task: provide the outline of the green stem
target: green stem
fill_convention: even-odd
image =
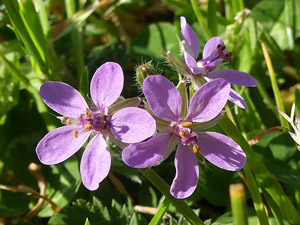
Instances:
[[[150,168],[147,168],[143,169],[139,169],[139,170],[156,188],[174,205],[177,209],[191,224],[204,225],[203,221],[196,215],[192,209],[188,206],[184,200],[174,198],[170,193],[169,190],[170,188],[168,184],[154,171]]]
[[[161,220],[165,213],[170,203],[170,200],[167,198],[166,197],[160,206],[157,212],[151,220],[149,224],[150,225],[156,225],[160,224]]]
[[[248,225],[248,209],[246,203],[246,197],[245,190],[243,184],[239,183],[240,184],[231,184],[229,188],[231,205],[233,220],[233,224],[244,225]]]
[[[253,175],[248,164],[248,162],[243,169],[245,173],[248,184],[249,191],[250,191],[254,206],[260,225],[268,225],[268,218],[265,211],[263,201],[258,188],[257,184]]]
[[[81,29],[73,29],[71,32],[72,47],[73,47],[75,59],[76,71],[79,78],[81,74],[84,67],[83,47],[82,44],[81,37],[81,33],[79,30]],[[65,0],[65,4],[67,15],[68,18],[70,19],[76,12],[76,7],[75,0]]]
[[[203,16],[201,12],[198,4],[196,0],[190,0],[191,2],[192,7],[198,21],[200,25],[204,32],[206,39],[210,39],[208,38],[212,37],[212,35],[209,29],[206,24]]]
[[[263,163],[241,134],[240,132],[225,114],[223,118],[219,123],[219,124],[226,134],[231,138],[237,143],[239,144],[246,154],[247,158],[247,163],[254,174],[257,181],[258,185],[268,193],[272,198],[278,207],[279,207],[284,219],[287,219],[290,223],[295,224],[300,224],[300,215],[294,206],[291,201],[285,193],[282,187],[279,182],[274,176],[270,176],[269,172]]]
[[[276,106],[285,113],[284,107],[282,102],[278,85],[276,79],[276,75],[273,68],[272,62],[267,49],[264,43],[264,42],[261,41],[261,45],[265,59],[270,76],[271,83],[273,91],[275,98]],[[280,117],[281,126],[285,127],[289,127],[289,125],[287,121],[282,117],[280,115],[279,119]]]

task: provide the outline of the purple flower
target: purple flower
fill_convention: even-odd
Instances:
[[[225,170],[234,171],[240,170],[245,165],[246,157],[240,146],[231,139],[221,134],[213,132],[195,132],[195,125],[213,120],[219,114],[226,103],[230,90],[230,84],[226,81],[222,79],[216,79],[205,84],[197,90],[190,101],[186,115],[181,116],[182,100],[179,92],[175,86],[163,76],[157,75],[148,77],[144,80],[143,87],[143,91],[150,108],[153,113],[161,120],[168,121],[168,125],[163,133],[158,134],[144,142],[132,144],[125,148],[122,153],[123,161],[128,165],[135,168],[144,168],[159,164],[170,155],[176,144],[178,145],[175,157],[176,176],[173,181],[170,192],[175,198],[185,198],[191,195],[194,191],[197,185],[199,173],[197,161],[194,154],[201,154],[209,161],[213,164]]]
[[[186,21],[185,17],[180,17],[181,27],[181,33],[184,40],[182,44],[183,53],[186,65],[190,68],[191,72],[196,75],[199,74],[206,80],[209,81],[218,78],[224,79],[230,83],[236,85],[247,86],[252,87],[257,86],[257,82],[252,76],[247,73],[229,69],[222,69],[214,71],[213,70],[218,67],[225,64],[231,63],[231,57],[232,53],[226,53],[226,47],[220,37],[214,37],[208,40],[204,47],[203,52],[202,59],[198,61],[197,60],[200,51],[199,46],[198,40],[196,34]],[[247,107],[245,102],[243,98],[235,91],[231,88],[228,100],[229,100],[241,108],[246,109]],[[224,62],[225,59],[228,62]]]
[[[114,113],[109,113],[113,103],[117,100],[120,95],[123,88],[124,77],[122,69],[117,63],[109,62],[102,65],[95,73],[92,79],[90,87],[91,98],[95,106],[89,108],[86,102],[79,92],[69,85],[61,82],[45,82],[40,89],[40,93],[43,100],[51,109],[64,116],[63,122],[66,126],[60,127],[48,133],[38,144],[36,148],[36,152],[40,161],[44,164],[48,165],[60,163],[68,158],[78,151],[91,135],[93,135],[85,150],[81,159],[80,170],[83,184],[90,190],[95,190],[99,187],[99,183],[108,175],[111,163],[111,157],[105,140],[112,135],[120,141],[127,143],[134,143],[139,142],[153,135],[156,129],[155,121],[148,112],[139,108],[133,107],[124,108]]]

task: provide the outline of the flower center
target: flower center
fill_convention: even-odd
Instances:
[[[192,130],[192,122],[187,121],[179,122],[175,122],[175,121],[171,123],[171,125],[173,129],[174,134],[178,137],[183,145],[192,145],[192,148],[194,153],[198,153],[200,149],[197,143],[198,136],[196,132]]]
[[[204,74],[206,74],[216,68],[225,64],[231,64],[232,62],[232,58],[231,60],[232,54],[232,52],[226,53],[225,46],[220,44],[216,46],[216,50],[218,50],[213,54],[212,54],[206,58],[201,60],[197,62],[197,66],[202,70]],[[224,60],[227,60],[227,62],[224,62]]]
[[[108,116],[98,112],[94,112],[87,108],[85,114],[81,114],[78,118],[63,118],[61,122],[65,125],[75,125],[79,126],[83,129],[84,133],[92,130],[98,132],[100,132],[104,130],[108,127],[109,123],[109,118]],[[74,138],[78,138],[78,130],[74,130],[73,133]]]

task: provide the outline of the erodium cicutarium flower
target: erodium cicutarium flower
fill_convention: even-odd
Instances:
[[[65,117],[63,120],[66,126],[60,127],[48,133],[38,144],[36,148],[36,152],[40,161],[44,164],[48,165],[60,163],[68,158],[78,151],[91,135],[92,137],[85,149],[81,160],[80,171],[84,186],[90,190],[96,190],[101,182],[108,174],[111,163],[111,158],[109,150],[106,143],[106,139],[112,135],[121,142],[130,143],[134,143],[139,142],[153,135],[156,129],[155,121],[149,113],[141,108],[131,107],[121,109],[112,114],[109,113],[110,109],[121,94],[123,87],[124,78],[122,69],[117,63],[109,62],[102,65],[95,73],[91,81],[90,89],[91,97],[95,107],[89,107],[85,100],[78,91],[69,85],[61,82],[45,82],[40,89],[40,93],[43,100],[50,108]]]
[[[181,30],[181,34],[184,40],[181,44],[184,57],[186,65],[188,66],[192,73],[192,74],[201,76],[207,81],[214,80],[212,79],[220,78],[224,79],[230,83],[236,85],[246,86],[253,87],[257,86],[257,82],[252,76],[247,73],[234,70],[230,69],[221,69],[213,71],[216,68],[228,63],[231,64],[231,60],[232,52],[226,53],[226,47],[221,38],[219,37],[214,37],[208,40],[204,47],[203,52],[202,59],[197,61],[199,54],[200,50],[197,36],[193,30],[186,21],[185,17],[180,17]],[[246,109],[247,106],[243,98],[235,91],[231,88],[228,100],[229,100],[241,108]]]
[[[146,77],[143,84],[143,92],[151,110],[159,119],[166,121],[168,125],[165,130],[146,141],[141,143],[132,144],[125,148],[122,153],[122,157],[124,162],[131,167],[138,168],[144,168],[160,164],[171,152],[178,143],[175,159],[176,175],[171,186],[170,193],[177,198],[185,198],[191,195],[194,191],[197,185],[199,174],[198,164],[196,159],[195,154],[200,154],[213,164],[225,170],[234,171],[240,170],[244,165],[246,161],[246,157],[240,146],[231,139],[221,134],[213,132],[196,132],[194,128],[194,124],[210,121],[219,115],[227,101],[230,90],[230,84],[226,81],[222,79],[216,79],[201,86],[195,93],[190,101],[186,115],[180,117],[181,113],[182,102],[180,94],[174,84],[164,77],[159,75]]]

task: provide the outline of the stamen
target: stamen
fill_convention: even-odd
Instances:
[[[183,131],[179,131],[179,135],[182,137],[186,137],[185,136],[186,133]]]
[[[88,109],[86,109],[86,118],[89,119],[91,118],[91,111]]]
[[[84,133],[85,132],[86,132],[92,129],[93,127],[93,125],[92,125],[89,123],[85,125]]]
[[[78,131],[76,130],[74,130],[73,133],[74,138],[78,138]]]
[[[71,125],[71,118],[68,118],[65,120],[67,125]]]
[[[220,44],[218,45],[217,46],[217,51],[220,53],[222,53],[223,50],[225,50],[225,46],[224,46]]]
[[[182,127],[185,128],[192,128],[192,122],[184,122],[183,124],[182,122]]]
[[[195,146],[194,144],[192,148],[193,150],[193,151],[195,154],[199,152],[200,148],[196,143]]]

